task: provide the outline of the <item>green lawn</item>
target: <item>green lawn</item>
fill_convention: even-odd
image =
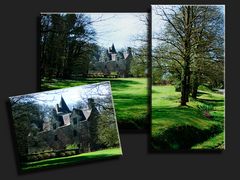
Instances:
[[[72,156],[55,158],[37,161],[23,164],[21,168],[23,172],[27,172],[35,170],[40,170],[40,169],[56,167],[67,165],[70,165],[88,161],[104,159],[109,158],[117,157],[122,155],[122,151],[121,148],[112,148],[114,149],[109,149],[96,151],[94,152],[84,153]]]
[[[197,100],[190,99],[188,106],[184,107],[179,106],[180,104],[180,92],[175,92],[174,86],[153,86],[152,103],[152,125],[151,129],[152,135],[152,146],[154,150],[188,150],[192,148],[196,144],[202,143],[209,140],[212,142],[210,147],[203,144],[200,149],[212,149],[215,147],[219,146],[219,141],[223,143],[224,115],[224,96],[221,94],[213,92],[209,90],[201,90],[199,91]],[[209,112],[212,117],[208,118],[204,116],[203,111],[200,111],[199,107],[209,107]],[[217,140],[210,140],[216,136]],[[222,134],[218,136],[221,132]]]
[[[118,124],[121,129],[145,129],[147,122],[146,118],[147,112],[147,79],[145,78],[90,78],[86,78],[77,81],[75,80],[62,80],[42,81],[41,88],[43,90],[47,90],[56,89],[75,86],[87,84],[95,83],[103,81],[110,81],[111,83],[113,96],[116,112]]]

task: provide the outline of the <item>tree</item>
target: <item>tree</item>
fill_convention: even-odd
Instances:
[[[42,107],[37,104],[34,103],[34,99],[32,101],[30,96],[18,96],[20,97],[16,97],[10,98],[10,100],[12,107],[13,124],[15,129],[16,144],[20,158],[23,158],[27,153],[28,155],[28,146],[30,142],[29,141],[28,137],[30,133],[35,133],[42,130],[42,125],[44,120],[45,114],[45,112]]]
[[[115,147],[119,146],[119,139],[117,131],[116,122],[114,115],[108,112],[109,111],[105,111],[103,112],[102,112],[99,120],[98,127],[98,142],[100,145],[108,148]]]
[[[148,56],[148,46],[144,45],[140,46],[142,47],[136,48],[134,50],[134,54],[133,58],[131,62],[130,70],[131,74],[135,77],[145,77],[146,75],[147,64]]]
[[[215,86],[213,82],[215,78],[218,79],[220,84],[223,83],[224,69],[224,39],[224,23],[222,10],[214,6],[207,6],[205,7],[199,7],[199,18],[194,21],[194,26],[198,32],[198,36],[194,38],[193,44],[196,44],[195,53],[193,56],[193,62],[191,67],[192,75],[192,97],[197,99],[197,92],[199,84],[208,83],[211,87]],[[217,73],[217,77],[213,75]]]
[[[136,43],[140,44],[138,47],[134,48],[133,49],[134,55],[131,64],[130,73],[135,77],[146,77],[150,72],[147,67],[148,67],[149,64],[147,64],[152,62],[148,61],[149,57],[150,59],[149,38],[150,31],[151,19],[148,13],[140,15],[138,15],[138,17],[139,21],[143,22],[144,26],[143,33],[135,35],[135,37],[133,38]]]
[[[94,51],[96,47],[95,43],[95,32],[91,25],[93,23],[89,17],[83,14],[41,14],[41,24],[40,29],[41,33],[40,42],[40,59],[41,67],[40,71],[42,80],[44,77],[51,78],[62,78],[66,79],[71,77],[73,75],[86,74],[88,71],[90,59],[94,56]],[[76,72],[76,69],[81,70]]]
[[[180,80],[181,82],[181,105],[185,106],[189,99],[189,95],[192,87],[192,93],[195,98],[196,95],[196,91],[200,81],[199,79],[203,72],[200,68],[200,64],[205,67],[207,63],[203,63],[203,59],[209,59],[212,55],[216,55],[220,52],[215,50],[222,44],[217,42],[223,33],[223,21],[216,19],[223,15],[222,14],[218,7],[214,6],[211,7],[207,6],[180,6],[158,6],[155,13],[160,16],[161,20],[165,23],[165,28],[156,38],[159,42],[158,47],[162,53],[160,56],[162,60],[171,61],[175,61],[175,64],[178,64],[176,71],[181,74]],[[212,28],[217,25],[218,29]],[[163,63],[164,65],[169,63]]]

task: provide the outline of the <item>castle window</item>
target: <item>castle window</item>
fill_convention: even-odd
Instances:
[[[73,132],[74,137],[78,136],[77,135],[77,131],[75,129]]]
[[[75,118],[77,117],[73,118],[73,124],[76,125],[77,123],[77,118]]]
[[[55,135],[54,138],[55,141],[59,140],[58,139],[57,135]]]
[[[56,123],[53,124],[53,129],[56,129]]]

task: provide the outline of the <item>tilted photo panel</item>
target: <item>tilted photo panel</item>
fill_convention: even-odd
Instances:
[[[112,96],[110,82],[102,82],[93,84],[60,89],[10,97],[10,101],[12,110],[13,126],[15,134],[16,151],[20,161],[18,169],[22,172],[26,172],[48,168],[57,167],[110,158],[122,156],[122,153],[113,101]]]
[[[147,74],[148,44],[147,34],[149,18],[149,13],[66,13],[41,13],[40,17],[39,40],[39,53],[40,57],[39,68],[40,74],[39,78],[41,87],[40,90],[48,90],[106,81],[110,81],[112,86],[113,97],[115,104],[117,120],[119,125],[120,130],[130,130],[144,131],[147,127]]]

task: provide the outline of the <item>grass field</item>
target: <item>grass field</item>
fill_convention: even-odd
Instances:
[[[145,129],[147,122],[146,118],[147,112],[147,78],[113,78],[109,79],[105,78],[87,78],[76,81],[77,80],[62,80],[42,81],[41,86],[41,90],[47,90],[56,89],[75,86],[82,85],[104,81],[111,81],[112,91],[118,124],[120,129],[134,129],[141,130]]]
[[[198,95],[197,100],[190,99],[188,106],[184,107],[179,106],[180,104],[180,92],[175,92],[174,86],[153,86],[152,103],[152,125],[151,129],[152,135],[152,145],[153,149],[158,151],[163,150],[177,150],[202,149],[206,150],[215,149],[224,149],[224,95],[208,90],[205,88],[200,89]],[[207,110],[210,116],[207,116],[203,113]]]
[[[49,159],[32,162],[23,164],[21,167],[22,172],[26,172],[48,168],[63,166],[67,165],[71,165],[83,162],[87,162],[95,160],[118,157],[118,156],[122,155],[122,151],[121,148],[113,148],[115,149],[110,149],[97,151],[93,152],[85,153],[72,156],[56,158]]]

